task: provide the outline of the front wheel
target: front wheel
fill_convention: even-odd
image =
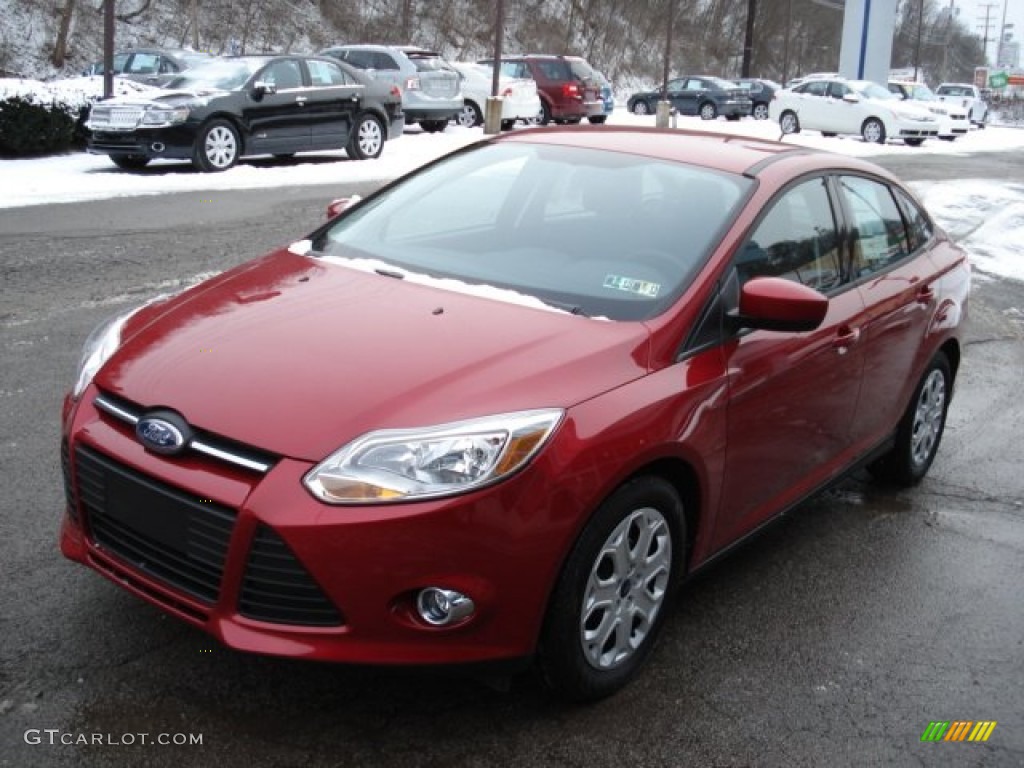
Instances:
[[[637,100],[632,107],[632,112],[637,115],[646,115],[651,114],[652,111],[650,105],[645,100]]]
[[[614,693],[632,678],[651,651],[665,616],[666,605],[682,570],[685,527],[682,504],[674,487],[659,477],[647,476],[628,481],[603,502],[574,545],[550,602],[539,649],[539,663],[545,682],[557,694],[573,702],[594,701]]]
[[[113,163],[121,169],[130,170],[139,170],[143,168],[150,162],[150,158],[143,155],[111,155],[110,158]]]
[[[381,155],[385,138],[383,129],[379,121],[371,115],[364,114],[358,118],[346,146],[346,153],[354,160],[374,159]]]
[[[466,101],[461,110],[456,117],[456,120],[459,125],[466,128],[471,128],[480,125],[483,121],[479,108],[472,102]]]
[[[793,111],[785,111],[780,117],[779,121],[781,130],[783,134],[792,134],[799,133],[801,129],[798,117]]]
[[[237,161],[240,155],[241,147],[238,133],[231,123],[221,118],[210,122],[200,130],[193,152],[193,164],[202,172],[217,172],[224,171],[232,167]]]
[[[884,144],[886,140],[886,134],[884,126],[881,121],[876,118],[869,118],[862,124],[861,134],[864,141],[870,143]]]
[[[905,487],[919,483],[929,469],[937,452],[943,433],[952,390],[953,378],[950,364],[946,354],[939,351],[928,365],[898,426],[894,445],[889,452],[867,467],[873,475],[881,480]]]
[[[699,115],[703,120],[712,120],[716,118],[718,113],[714,103],[708,102],[700,106]]]

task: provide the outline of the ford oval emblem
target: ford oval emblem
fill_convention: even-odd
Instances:
[[[175,454],[184,449],[186,443],[185,436],[179,428],[165,419],[152,417],[145,417],[138,421],[136,427],[136,434],[146,448],[160,454]]]

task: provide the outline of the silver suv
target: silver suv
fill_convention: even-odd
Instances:
[[[376,79],[399,87],[402,93],[402,106],[407,124],[418,123],[426,132],[442,132],[450,120],[461,111],[463,104],[459,74],[438,53],[410,46],[362,45],[340,45],[325,49],[319,53],[340,59],[355,67],[366,71]]]

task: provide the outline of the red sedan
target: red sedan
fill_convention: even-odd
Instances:
[[[537,662],[551,688],[576,701],[608,695],[626,683],[648,656],[675,587],[734,543],[859,465],[902,486],[921,481],[935,457],[959,366],[970,279],[968,260],[895,177],[869,163],[778,143],[685,132],[606,128],[521,131],[466,147],[349,206],[307,238],[170,298],[159,298],[98,328],[87,342],[78,378],[64,405],[62,455],[68,504],[60,538],[63,553],[238,650],[376,665]]]

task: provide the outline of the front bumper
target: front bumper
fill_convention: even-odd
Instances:
[[[95,131],[90,134],[87,143],[87,152],[94,154],[143,156],[150,158],[192,159],[196,131],[182,125],[169,128],[157,129],[138,129],[131,131]]]
[[[68,425],[62,446],[67,508],[61,531],[61,550],[68,558],[83,563],[139,597],[204,630],[232,648],[265,654],[368,664],[468,664],[527,659],[535,647],[549,593],[577,521],[570,500],[549,498],[557,471],[540,456],[525,472],[490,488],[455,498],[392,505],[334,507],[317,502],[300,483],[312,465],[281,456],[265,474],[195,454],[169,458],[145,451],[130,425],[96,408],[91,386],[80,401],[65,403]],[[472,597],[477,611],[464,622],[448,627],[429,626],[414,612],[416,594],[428,585],[455,589]]]

